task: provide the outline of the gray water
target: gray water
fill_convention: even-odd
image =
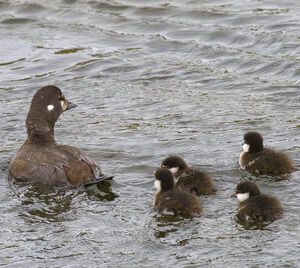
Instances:
[[[300,203],[300,172],[294,172],[286,181],[268,177],[257,178],[239,169],[238,163],[243,133],[252,129],[262,133],[268,146],[284,151],[293,159],[296,166],[300,167],[300,4],[298,0],[277,1],[273,0],[162,1],[116,0],[91,1],[79,0],[51,1],[1,0],[0,5],[0,115],[1,119],[0,176],[0,266],[7,267],[274,267],[300,267],[300,227],[299,223]],[[26,138],[25,120],[31,99],[36,90],[48,84],[58,85],[69,100],[78,104],[77,108],[63,114],[56,125],[56,142],[77,146],[99,162],[104,172],[116,176],[110,186],[87,189],[59,189],[36,185],[15,185],[8,180],[8,163]],[[201,167],[213,175],[218,191],[214,196],[200,197],[203,207],[203,216],[190,219],[160,216],[153,209],[153,171],[169,153],[181,154],[189,164]],[[229,197],[241,179],[251,179],[257,182],[262,191],[275,195],[281,200],[285,217],[268,225],[244,225],[236,220],[237,201]]]

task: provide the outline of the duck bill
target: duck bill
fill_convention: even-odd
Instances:
[[[74,103],[68,101],[67,107],[66,107],[65,111],[69,110],[78,106]]]

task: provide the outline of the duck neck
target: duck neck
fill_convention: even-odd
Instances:
[[[52,144],[56,144],[54,136],[54,126],[50,125],[47,121],[43,120],[34,120],[32,123],[31,121],[27,119],[26,121],[27,133],[27,139],[25,143],[30,144],[47,144],[51,145]]]
[[[166,192],[174,190],[174,188],[167,188],[163,189],[163,187],[160,192],[163,192],[161,193]]]
[[[174,190],[174,182],[173,178],[171,178],[169,179],[164,181],[161,186],[161,192],[165,192],[169,191]]]

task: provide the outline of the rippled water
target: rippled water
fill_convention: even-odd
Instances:
[[[35,1],[1,0],[0,5],[0,113],[1,120],[0,175],[0,265],[12,267],[156,267],[197,267],[209,265],[219,267],[255,267],[260,266],[295,267],[300,265],[299,186],[300,172],[293,173],[288,180],[281,181],[270,178],[256,178],[240,170],[237,163],[240,152],[243,133],[248,130],[257,130],[263,134],[267,145],[283,150],[293,158],[296,166],[300,167],[300,79],[300,3],[296,0],[279,1],[271,0],[164,1],[160,0],[140,1],[136,0],[96,1],[75,0],[55,1]],[[56,141],[80,147],[99,162],[105,173],[116,175],[111,187],[82,189],[55,189],[37,185],[12,185],[7,178],[8,163],[26,137],[24,122],[32,96],[37,89],[48,84],[60,86],[67,98],[79,105],[76,109],[62,115],[56,126]],[[171,218],[162,216],[153,211],[153,171],[168,153],[180,153],[191,165],[198,165],[213,174],[218,190],[216,196],[201,197],[203,216],[191,219]],[[244,226],[236,220],[236,201],[229,197],[240,180],[250,178],[256,181],[263,191],[276,195],[281,201],[284,208],[284,218],[266,226]]]

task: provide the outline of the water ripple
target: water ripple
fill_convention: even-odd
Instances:
[[[56,266],[159,267],[163,266],[186,267],[212,266],[216,267],[261,266],[298,266],[299,228],[297,217],[299,210],[299,172],[295,172],[285,181],[268,178],[255,178],[239,169],[238,162],[243,132],[250,130],[257,130],[264,133],[266,145],[285,151],[299,168],[299,122],[300,82],[299,5],[296,0],[280,2],[272,0],[252,1],[219,0],[214,2],[189,0],[168,2],[159,0],[141,1],[135,0],[97,1],[71,0],[38,2],[34,1],[0,0],[0,114],[2,129],[2,146],[0,152],[0,198],[1,226],[0,265],[21,266]],[[99,162],[104,172],[115,176],[110,187],[85,189],[51,189],[35,185],[14,185],[7,179],[7,168],[10,160],[26,138],[25,120],[32,95],[38,88],[48,84],[60,86],[68,99],[78,104],[77,108],[61,116],[55,130],[57,142],[77,146]],[[164,217],[153,211],[153,171],[170,152],[180,154],[191,164],[207,170],[214,176],[218,192],[213,197],[200,197],[204,215],[190,219]],[[254,179],[264,191],[279,196],[284,208],[284,218],[267,226],[245,226],[236,219],[237,202],[229,197],[241,179]]]

